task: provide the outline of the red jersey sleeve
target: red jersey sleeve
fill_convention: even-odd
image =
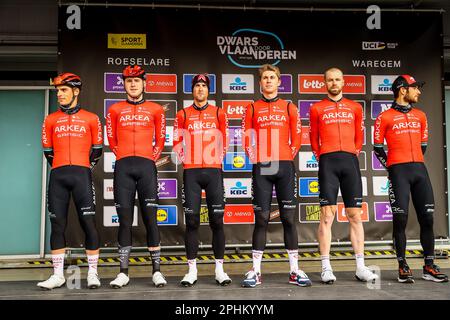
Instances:
[[[288,108],[289,108],[289,112],[290,134],[290,145],[292,153],[292,156],[294,159],[300,149],[301,145],[301,119],[300,119],[297,107],[293,104],[289,103]]]
[[[374,135],[374,146],[377,147],[383,147],[384,145],[385,135],[387,122],[386,119],[383,119],[383,113],[381,113],[377,118],[375,122]]]
[[[257,159],[256,158],[256,151],[252,143],[252,136],[254,132],[252,120],[254,111],[252,103],[245,108],[242,123],[242,147],[252,163],[256,163]]]
[[[107,132],[107,136],[110,148],[113,153],[117,156],[117,116],[116,111],[112,108],[110,108],[107,115],[106,120]]]
[[[155,144],[153,150],[153,159],[154,161],[158,160],[161,154],[164,147],[166,135],[166,127],[164,110],[161,106],[160,108],[155,115]]]
[[[184,114],[184,110],[181,110],[177,112],[176,117],[174,121],[174,129],[173,146],[173,150],[177,155],[180,161],[183,163],[185,159],[183,145],[184,123],[185,123]]]
[[[228,121],[226,113],[224,112],[222,108],[219,108],[218,114],[219,128],[220,132],[221,130],[223,147],[221,158],[220,156],[220,159],[222,163],[225,156],[229,146],[229,138],[228,125]]]
[[[364,126],[363,113],[363,109],[361,105],[360,104],[356,104],[355,117],[355,146],[357,154],[358,155],[362,149],[364,137]]]
[[[42,128],[42,138],[41,136],[42,145],[44,149],[44,151],[51,151],[53,148],[52,134],[53,128],[52,130],[52,125],[48,116],[44,120]]]
[[[426,114],[422,112],[421,115],[422,115],[421,118],[420,123],[421,121],[421,144],[422,146],[426,146],[428,141],[428,124]]]
[[[317,108],[316,109],[314,105],[310,108],[310,121],[309,128],[310,132],[309,134],[310,138],[310,142],[312,150],[317,160],[318,160],[320,155],[319,134],[319,118]]]
[[[96,115],[95,114],[90,124],[91,135],[93,148],[102,148],[103,142],[103,135],[102,126],[98,116]]]

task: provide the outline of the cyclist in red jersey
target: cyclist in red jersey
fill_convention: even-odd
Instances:
[[[273,185],[275,187],[280,213],[280,218],[283,224],[285,244],[289,256],[290,266],[289,283],[301,286],[310,286],[311,282],[305,273],[298,266],[298,238],[295,220],[297,201],[297,180],[295,166],[293,160],[300,149],[301,141],[301,123],[297,108],[295,105],[278,97],[278,89],[281,83],[279,67],[266,64],[259,69],[260,83],[263,98],[246,107],[242,123],[243,147],[253,164],[252,175],[252,194],[255,219],[255,226],[252,241],[253,268],[247,273],[242,283],[242,287],[254,287],[261,284],[261,262],[266,243],[266,236],[270,213]]]
[[[310,110],[310,137],[311,147],[316,158],[319,162],[319,174],[318,174],[320,193],[319,197],[321,209],[320,221],[318,231],[319,246],[322,263],[321,281],[330,285],[336,281],[330,262],[329,256],[332,235],[331,228],[337,209],[337,195],[340,187],[344,202],[346,215],[349,221],[350,229],[350,237],[355,254],[357,267],[355,277],[361,281],[373,281],[379,277],[364,265],[364,232],[361,219],[362,193],[361,175],[357,156],[361,150],[363,142],[363,109],[361,105],[343,97],[344,79],[342,71],[337,68],[330,68],[324,72],[324,79],[328,94],[327,98],[313,105]]]
[[[97,272],[97,268],[99,252],[99,239],[95,221],[95,193],[91,170],[98,161],[102,153],[102,127],[98,116],[81,108],[78,103],[78,99],[82,85],[80,77],[71,73],[62,73],[53,79],[52,83],[57,91],[57,98],[60,105],[59,110],[47,116],[43,124],[42,135],[42,142],[46,159],[52,168],[50,174],[48,190],[48,208],[51,225],[51,231],[50,242],[54,272],[48,280],[37,283],[39,287],[48,290],[62,286],[65,282],[64,271],[64,263],[66,243],[65,236],[69,203],[72,194],[78,214],[80,224],[85,234],[85,245],[89,268],[87,278],[88,288],[94,289],[100,287],[100,282]]]
[[[424,163],[424,155],[426,150],[428,138],[428,125],[425,113],[412,105],[418,102],[421,93],[420,89],[424,83],[416,81],[411,75],[401,75],[393,82],[392,87],[395,100],[392,104],[391,108],[381,113],[376,119],[374,135],[374,152],[381,163],[387,168],[389,176],[389,197],[393,219],[393,237],[397,258],[399,264],[398,281],[402,283],[414,283],[414,278],[405,258],[406,244],[406,236],[405,231],[408,217],[409,199],[411,193],[414,205],[420,226],[420,239],[424,254],[423,279],[438,282],[447,282],[448,278],[434,262],[434,235],[433,228],[434,198],[431,181]],[[387,144],[388,154],[384,150],[385,140]]]
[[[109,285],[114,288],[120,288],[128,284],[129,280],[128,271],[128,263],[132,245],[132,230],[135,195],[137,190],[141,213],[147,234],[147,245],[151,257],[153,270],[152,281],[156,287],[162,287],[167,283],[164,276],[160,271],[160,237],[157,222],[158,196],[157,171],[155,163],[160,156],[164,146],[165,138],[165,115],[162,106],[144,99],[145,70],[138,65],[125,67],[122,73],[127,100],[113,104],[107,114],[107,132],[110,148],[116,156],[114,171],[114,199],[119,221],[118,243],[119,247],[120,273]]]
[[[178,155],[183,164],[183,203],[186,223],[185,240],[186,253],[188,261],[189,271],[180,282],[182,286],[193,286],[197,280],[197,274],[196,259],[198,251],[198,230],[200,225],[201,191],[205,189],[209,221],[212,232],[212,245],[216,263],[215,274],[216,282],[224,287],[232,282],[223,269],[223,263],[225,248],[225,237],[223,227],[223,219],[225,202],[222,169],[222,162],[228,147],[228,125],[226,113],[221,109],[208,103],[208,96],[210,85],[209,77],[205,74],[199,74],[192,78],[192,90],[194,101],[192,105],[179,111],[176,116],[174,127],[174,150]]]

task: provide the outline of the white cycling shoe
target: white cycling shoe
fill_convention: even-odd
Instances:
[[[190,287],[194,285],[197,281],[197,273],[194,273],[193,272],[185,274],[184,278],[181,280],[180,284],[185,287]]]
[[[322,283],[328,284],[332,284],[336,281],[336,277],[334,275],[332,270],[330,269],[326,269],[322,271],[321,275],[321,279]]]
[[[118,289],[121,288],[129,283],[129,278],[126,274],[122,273],[119,273],[115,279],[109,283],[112,288]]]
[[[225,272],[216,272],[215,277],[216,283],[221,286],[226,286],[230,284],[231,284],[232,280],[229,277]]]
[[[101,285],[100,280],[98,276],[98,274],[94,273],[88,273],[87,280],[87,287],[90,289],[96,289],[100,287]]]
[[[164,286],[168,283],[167,282],[164,276],[161,272],[157,271],[154,274],[153,272],[152,280],[155,286],[159,288]]]
[[[65,276],[61,276],[53,274],[53,275],[49,276],[51,277],[45,281],[41,282],[38,283],[37,286],[43,289],[50,290],[56,288],[58,288],[64,285],[66,281],[64,277]]]
[[[357,268],[355,276],[359,281],[366,282],[373,282],[378,279],[378,275],[376,274],[371,270],[367,267],[366,266],[362,268]]]

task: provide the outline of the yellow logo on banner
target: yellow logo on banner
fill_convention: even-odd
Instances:
[[[306,214],[306,221],[320,221],[320,205],[307,205],[305,206]]]
[[[146,34],[112,34],[108,33],[108,49],[146,49]]]
[[[157,212],[157,221],[159,222],[163,222],[167,221],[168,217],[168,214],[166,210],[162,209],[158,209]]]
[[[209,224],[208,208],[206,206],[202,206],[200,210],[200,223],[203,224]]]
[[[314,193],[318,193],[319,191],[319,186],[318,181],[311,181],[309,184],[309,188],[310,192]]]
[[[244,157],[240,156],[235,156],[233,160],[233,166],[236,168],[241,168],[245,165],[245,161]]]

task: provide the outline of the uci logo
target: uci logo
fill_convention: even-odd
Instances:
[[[157,212],[157,221],[159,222],[163,222],[167,221],[168,217],[168,214],[166,210],[162,209],[158,209]]]

